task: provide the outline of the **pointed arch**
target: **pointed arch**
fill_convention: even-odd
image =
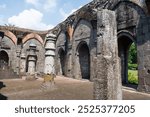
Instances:
[[[14,35],[11,31],[6,30],[1,32],[4,32],[4,36],[5,36],[12,40],[12,41],[16,46],[17,44],[17,36],[16,38],[15,33]]]
[[[27,35],[23,38],[23,41],[22,39],[23,44],[27,42],[27,41],[31,39],[35,39],[41,43],[43,46],[44,44],[44,42],[40,35],[39,35],[35,33],[31,33]]]
[[[134,34],[129,31],[125,30],[122,30],[117,33],[117,37],[119,38],[123,36],[125,36],[129,38],[134,42],[136,43],[136,37],[133,35]]]
[[[131,6],[132,5],[134,9],[136,9],[139,15],[142,16],[146,16],[147,15],[147,11],[143,8],[142,7],[141,5],[136,2],[132,1],[128,0],[130,1],[124,0],[120,1],[119,1],[114,4],[111,10],[115,10],[121,5],[125,3],[129,3],[127,4]]]
[[[60,32],[57,37],[56,46],[64,46],[67,39],[67,37],[65,31],[60,31]]]
[[[92,25],[88,20],[84,19],[79,19],[77,23],[75,24],[73,33],[72,36],[73,34],[73,39],[77,39],[77,37],[84,38],[90,37],[93,29]]]

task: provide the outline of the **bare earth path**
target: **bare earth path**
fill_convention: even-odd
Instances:
[[[35,81],[28,81],[13,79],[15,80],[1,80],[0,82],[3,83],[3,87],[1,87],[0,92],[0,98],[5,97],[9,100],[50,100],[89,100],[93,99],[93,91],[92,93],[93,87],[93,83],[86,80],[75,80],[70,78],[60,77],[58,76],[55,80],[55,87],[52,88],[48,90],[43,90],[42,85],[42,79],[39,79]],[[123,88],[123,99],[136,100],[150,100],[150,94],[140,93],[136,91],[132,90],[130,90],[127,88]]]

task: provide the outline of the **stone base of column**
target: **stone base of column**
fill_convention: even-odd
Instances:
[[[55,89],[55,83],[54,78],[57,77],[53,74],[45,74],[43,77],[43,82],[41,86],[41,89],[44,91],[48,90],[52,90]]]
[[[41,86],[41,90],[44,91],[51,91],[57,88],[56,87],[54,80],[53,82],[43,82]]]
[[[30,75],[32,74],[27,74],[25,79],[29,81],[32,81],[37,79],[35,74]]]

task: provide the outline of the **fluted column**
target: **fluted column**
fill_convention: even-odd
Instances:
[[[45,63],[44,72],[45,74],[50,73],[48,74],[52,73],[55,73],[55,66],[54,68],[55,61],[54,56],[55,58],[55,48],[56,36],[53,34],[48,34],[46,37],[45,52],[46,50],[45,55]]]
[[[20,73],[23,74],[25,73],[26,63],[26,57],[24,53],[21,54],[20,67]]]
[[[32,44],[31,43],[29,49],[30,47],[29,51],[28,62],[28,73],[31,75],[35,74],[36,66],[36,58],[37,60],[36,52],[36,45]]]

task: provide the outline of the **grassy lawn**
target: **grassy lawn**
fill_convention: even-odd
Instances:
[[[132,84],[138,84],[138,71],[136,70],[128,70],[128,82]]]

